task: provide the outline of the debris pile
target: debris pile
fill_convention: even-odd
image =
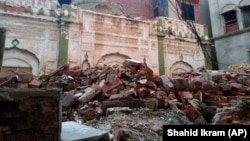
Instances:
[[[153,74],[153,71],[145,64],[135,60],[127,59],[120,65],[97,67],[93,67],[83,70],[78,66],[70,68],[68,64],[63,66],[54,72],[48,75],[43,75],[38,78],[34,78],[31,74],[20,73],[16,72],[10,76],[5,78],[1,78],[1,87],[15,87],[44,88],[61,87],[63,90],[62,102],[63,114],[63,121],[76,121],[84,124],[94,119],[101,119],[118,112],[129,114],[133,113],[133,109],[137,109],[143,107],[155,111],[161,109],[170,110],[187,117],[194,124],[208,124],[214,122],[221,123],[220,118],[214,119],[215,115],[219,112],[218,109],[229,107],[235,107],[238,100],[245,100],[250,98],[250,81],[249,66],[245,65],[234,67],[231,66],[228,70],[210,71],[202,67],[192,71],[181,74],[177,77],[171,78],[166,75],[159,76]],[[238,120],[232,117],[227,124],[238,123]]]

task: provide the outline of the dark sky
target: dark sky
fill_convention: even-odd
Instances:
[[[71,2],[71,0],[58,0],[58,1],[60,5],[65,4],[70,4]]]

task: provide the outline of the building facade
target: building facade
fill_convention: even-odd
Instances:
[[[249,54],[250,46],[250,42],[249,38],[250,34],[250,0],[235,0],[227,1],[209,0],[209,5],[211,21],[212,28],[213,38],[215,45],[217,55],[218,65],[220,69],[227,67],[232,64],[239,63],[249,63],[250,59]]]
[[[17,67],[17,69],[29,69],[34,75],[47,74],[54,71],[59,67],[65,64],[70,64],[71,67],[78,65],[84,69],[88,67],[105,65],[120,64],[127,58],[138,60],[142,62],[145,61],[150,68],[152,68],[155,74],[166,74],[170,76],[175,76],[176,74],[203,66],[205,61],[201,49],[197,44],[193,34],[180,20],[164,17],[158,17],[153,19],[141,20],[128,17],[97,12],[83,9],[79,7],[70,5],[63,5],[61,10],[57,8],[58,6],[55,1],[39,0],[34,0],[28,5],[25,0],[19,0],[19,4],[15,1],[7,3],[1,2],[0,9],[0,27],[6,28],[6,36],[5,49],[3,63],[3,68]],[[204,36],[204,25],[196,24],[197,29],[200,36]]]

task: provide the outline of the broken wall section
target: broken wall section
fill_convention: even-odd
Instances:
[[[0,141],[27,141],[38,140],[36,141],[43,140],[54,140],[52,141],[60,140],[61,126],[61,119],[60,93],[61,93],[60,89],[17,89],[13,88],[9,89],[5,89],[1,88],[0,91]]]

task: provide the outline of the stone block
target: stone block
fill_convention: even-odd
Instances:
[[[111,108],[107,108],[106,111],[106,115],[110,115],[116,112],[126,113],[127,114],[131,114],[132,113],[132,109],[131,109],[128,107],[113,107]]]
[[[62,108],[64,109],[68,109],[73,107],[78,101],[74,95],[75,94],[67,93],[63,95],[62,100]]]
[[[112,107],[126,107],[133,108],[148,107],[148,108],[153,110],[157,110],[159,105],[158,102],[158,100],[154,98],[149,98],[145,99],[138,99],[122,100],[117,100],[111,101],[109,100],[103,101],[103,105],[104,109]]]
[[[84,121],[88,121],[93,119],[96,118],[96,113],[95,109],[91,108],[87,108],[87,109],[80,112],[81,114],[81,116]]]
[[[90,87],[86,88],[84,94],[80,97],[78,99],[82,104],[86,104],[84,103],[88,102],[100,93],[101,91],[100,87],[97,85],[93,85]]]

